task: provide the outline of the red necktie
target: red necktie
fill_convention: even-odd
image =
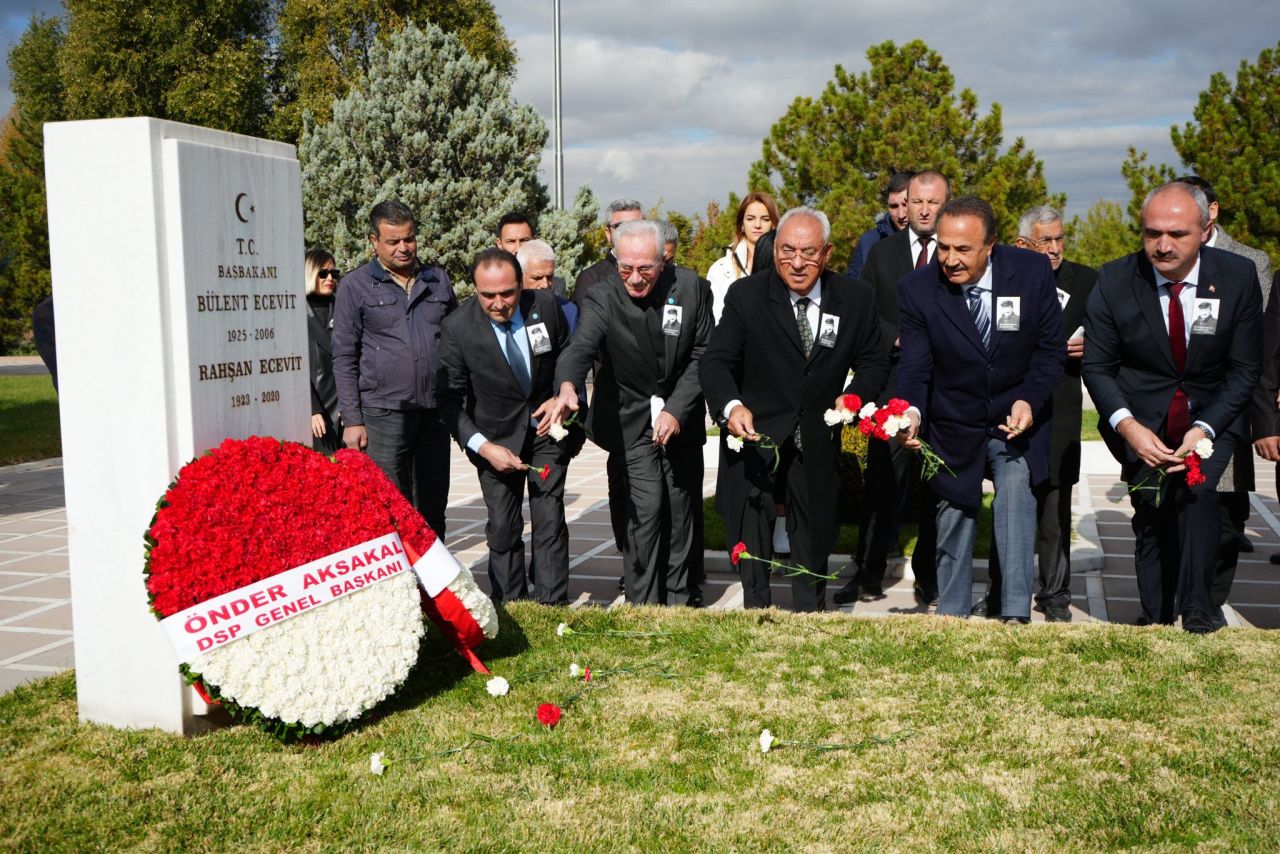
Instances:
[[[1179,373],[1185,370],[1187,350],[1184,315],[1179,296],[1185,283],[1168,283],[1170,298],[1168,313],[1168,330],[1170,347]],[[1190,426],[1188,397],[1179,384],[1170,403],[1167,418],[1167,439],[1171,447],[1179,446]]]
[[[927,236],[922,236],[917,239],[919,239],[920,251],[915,264],[915,269],[919,269],[925,266],[928,262],[928,244],[931,238]]]

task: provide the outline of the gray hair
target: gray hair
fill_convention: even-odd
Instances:
[[[523,269],[532,261],[549,261],[554,263],[556,259],[555,251],[548,243],[539,239],[533,239],[523,243],[515,256]]]
[[[632,220],[618,224],[614,229],[614,244],[615,248],[620,245],[621,241],[625,238],[641,236],[651,240],[653,244],[655,260],[660,263],[663,259],[665,242],[663,236],[662,231],[657,222],[648,220]]]
[[[1037,224],[1048,225],[1057,222],[1062,222],[1062,214],[1056,209],[1048,205],[1039,205],[1031,208],[1024,213],[1019,221],[1018,230],[1018,236],[1030,241],[1032,237],[1033,226]]]
[[[1207,227],[1210,221],[1209,208],[1209,203],[1205,194],[1201,189],[1193,184],[1175,180],[1164,184],[1150,191],[1144,199],[1141,210],[1143,218],[1150,202],[1157,196],[1167,191],[1176,190],[1186,193],[1192,198],[1200,212],[1200,222],[1201,228]]]
[[[606,219],[614,213],[626,211],[638,211],[643,212],[643,207],[639,201],[629,198],[622,198],[612,201],[608,206]]]
[[[788,209],[780,219],[776,229],[780,233],[785,223],[794,216],[807,216],[816,220],[821,226],[824,245],[830,242],[831,229],[829,220],[826,214],[814,208],[803,206]]]
[[[661,231],[664,243],[670,243],[678,245],[679,241],[679,234],[677,229],[670,221],[664,220],[657,220],[656,222]]]

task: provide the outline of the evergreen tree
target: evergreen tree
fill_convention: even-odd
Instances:
[[[361,84],[335,103],[332,121],[320,126],[306,116],[300,148],[307,241],[331,248],[342,267],[349,268],[370,258],[367,217],[375,203],[398,198],[415,211],[419,227],[418,252],[424,260],[444,266],[456,283],[464,283],[473,254],[493,243],[493,227],[502,212],[514,210],[538,211],[547,204],[546,190],[537,177],[540,154],[548,134],[545,123],[532,107],[517,105],[511,97],[509,76],[464,49],[456,37],[429,23],[421,29],[411,23],[385,41],[370,46],[370,71]]]
[[[1212,182],[1221,206],[1220,225],[1237,240],[1267,252],[1275,262],[1280,260],[1280,44],[1273,48],[1263,50],[1255,63],[1241,61],[1234,87],[1224,73],[1212,74],[1208,89],[1202,92],[1193,113],[1195,121],[1171,128],[1172,144],[1188,170]]]
[[[1126,218],[1126,213],[1115,201],[1100,200],[1093,205],[1083,219],[1077,215],[1066,225],[1067,247],[1064,254],[1070,260],[1096,268],[1107,262],[1123,256],[1137,250],[1141,245],[1138,233]]]
[[[1066,197],[1049,197],[1040,162],[1020,137],[1002,154],[1002,109],[995,103],[985,117],[978,117],[977,98],[968,88],[954,95],[954,78],[938,54],[917,39],[898,48],[891,40],[868,49],[869,71],[854,76],[837,64],[834,77],[818,98],[798,97],[763,142],[763,157],[751,167],[749,186],[772,190],[781,210],[799,205],[815,206],[830,217],[836,250],[832,266],[843,266],[861,233],[870,227],[881,208],[882,190],[894,172],[934,168],[951,178],[954,194],[975,193],[993,205],[1003,240],[1015,238],[1018,217],[1027,207],[1047,202],[1062,208]]]
[[[599,201],[589,186],[584,185],[576,192],[571,209],[549,210],[539,217],[537,232],[540,238],[550,245],[556,252],[556,274],[568,283],[572,283],[580,271],[593,262],[590,253],[591,249],[586,238],[595,228],[599,209]],[[495,226],[498,216],[493,216]]]

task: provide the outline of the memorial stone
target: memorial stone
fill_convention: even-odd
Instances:
[[[268,435],[310,444],[310,409],[305,311],[300,171],[293,146],[150,118],[121,118],[45,125],[46,179],[60,379],[60,410],[65,480],[77,691],[80,719],[122,727],[159,727],[184,734],[200,730],[207,710],[178,673],[176,658],[149,607],[143,576],[143,537],[159,497],[182,465],[229,437]]]

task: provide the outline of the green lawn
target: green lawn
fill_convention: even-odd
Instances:
[[[513,684],[509,696],[493,699],[433,632],[407,689],[377,720],[333,743],[285,747],[253,728],[232,727],[187,740],[153,731],[124,732],[77,723],[73,675],[60,675],[0,697],[0,846],[8,850],[513,850],[556,851],[813,850],[1274,850],[1280,827],[1280,634],[1237,629],[1197,638],[1170,629],[1081,624],[1020,627],[921,616],[863,620],[837,615],[796,615],[774,611],[719,613],[654,608],[569,611],[522,603],[507,609],[500,639],[482,651],[490,666]],[[757,742],[764,727],[783,740],[842,746],[825,752],[785,743],[764,755]],[[564,718],[553,731],[536,725],[533,711],[543,701],[564,706]],[[661,631],[662,637],[555,634],[564,619],[580,630]],[[569,680],[570,662],[593,668],[591,684]],[[369,773],[371,753],[384,753],[386,774]]]
[[[5,465],[60,456],[61,452],[57,396],[48,375],[19,375],[15,376],[0,376],[0,465]]]

